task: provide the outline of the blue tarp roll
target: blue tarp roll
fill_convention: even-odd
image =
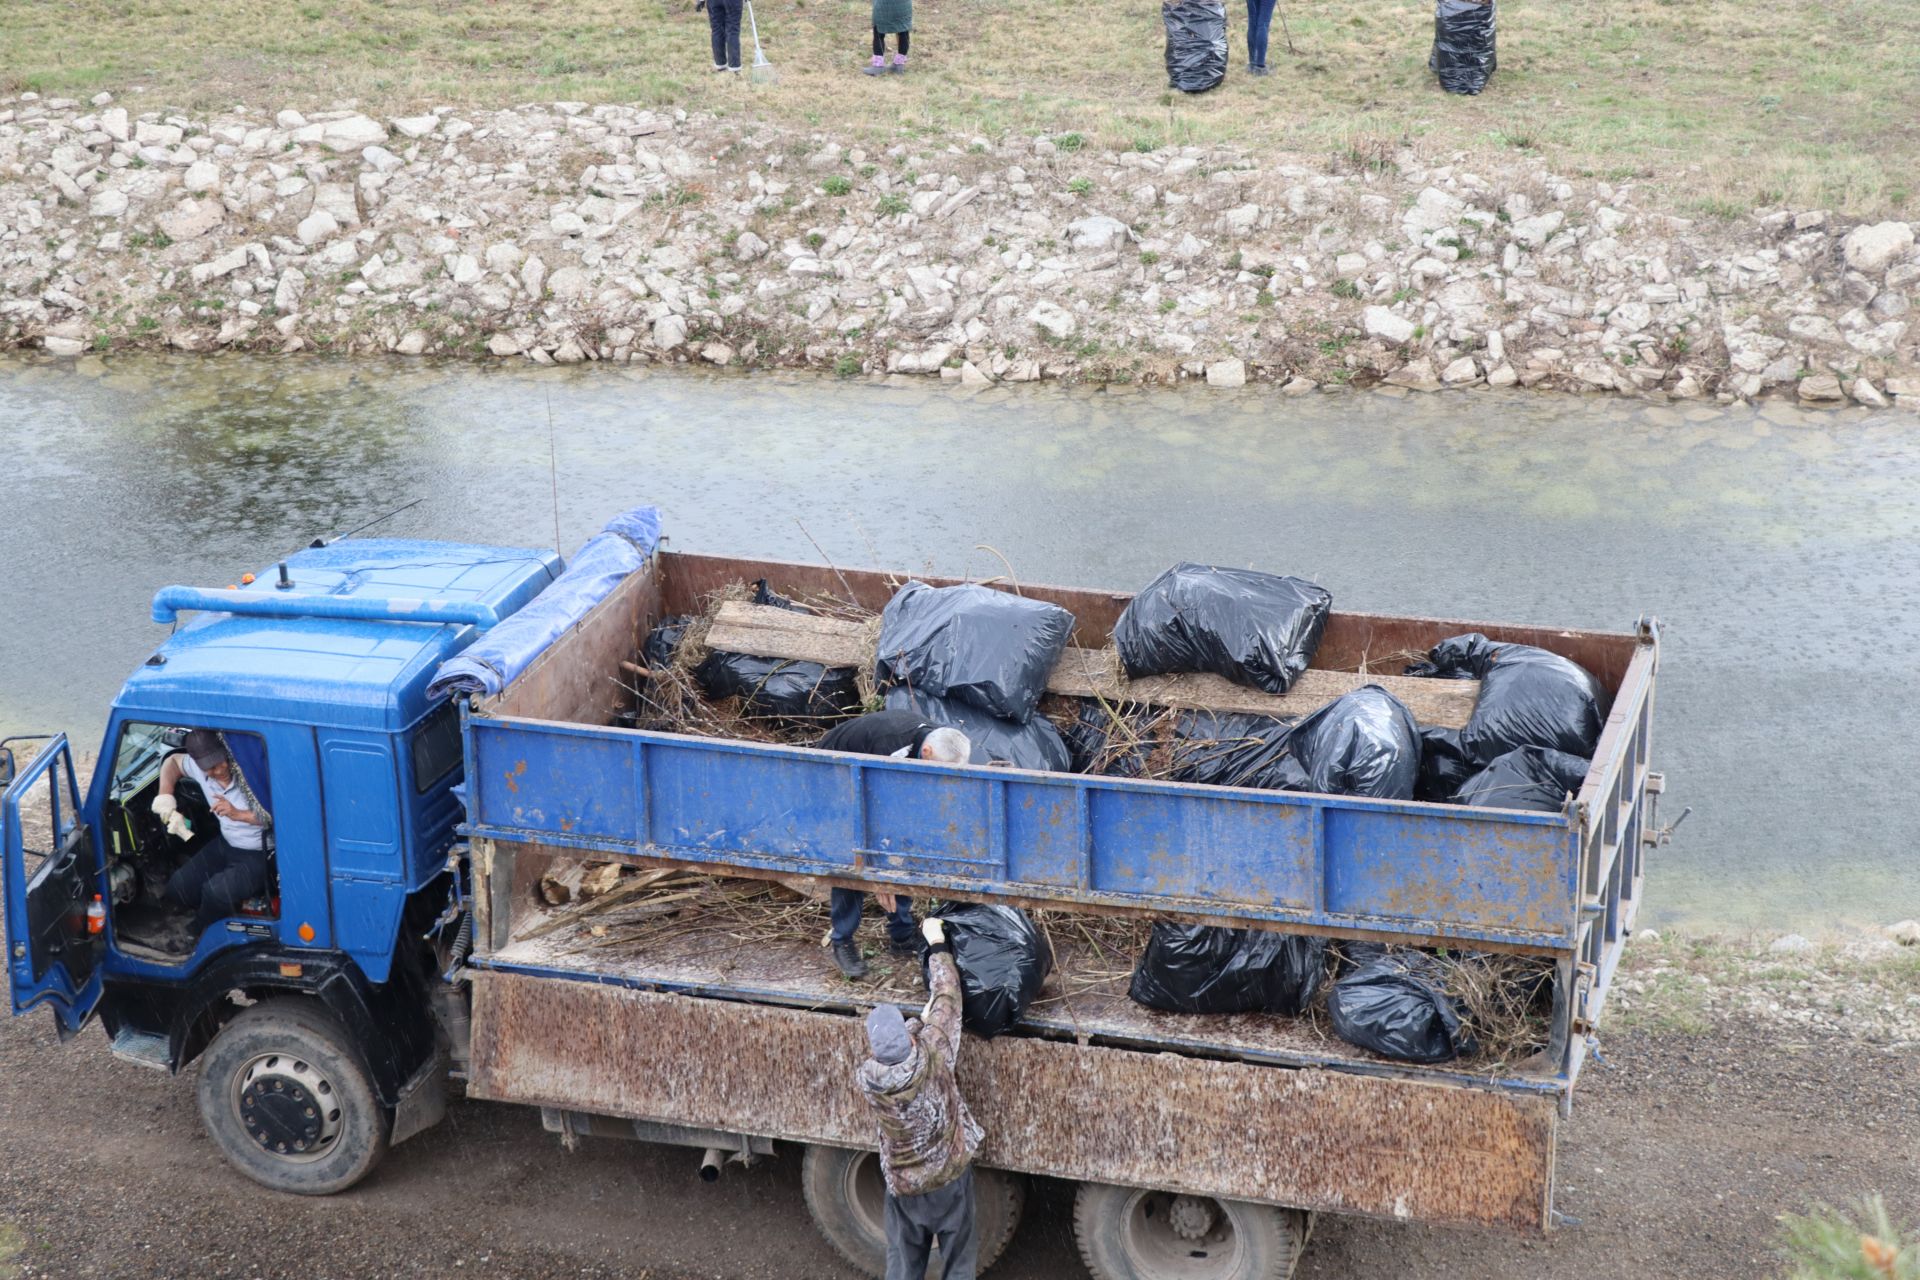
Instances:
[[[452,693],[492,696],[519,675],[554,641],[570,629],[652,554],[661,538],[660,512],[655,506],[641,506],[618,515],[582,547],[562,574],[530,603],[485,634],[466,651],[444,663],[427,691],[431,700]]]

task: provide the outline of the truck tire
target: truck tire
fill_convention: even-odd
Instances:
[[[269,1189],[306,1195],[329,1195],[352,1186],[375,1167],[387,1149],[391,1118],[378,1101],[367,1072],[339,1024],[319,1006],[299,999],[274,999],[248,1007],[223,1027],[203,1054],[197,1094],[203,1125],[222,1154],[242,1173]]]
[[[869,1276],[880,1277],[885,1271],[884,1186],[876,1153],[823,1146],[807,1146],[803,1160],[802,1181],[806,1203],[817,1229],[849,1263]],[[976,1166],[975,1171],[977,1270],[983,1273],[1001,1257],[1021,1221],[1027,1184],[1021,1175]],[[929,1276],[938,1276],[937,1268],[929,1267]]]
[[[1284,1280],[1292,1275],[1306,1241],[1310,1218],[1302,1212],[1253,1203],[1089,1183],[1077,1188],[1074,1218],[1075,1237],[1084,1263],[1095,1280]]]

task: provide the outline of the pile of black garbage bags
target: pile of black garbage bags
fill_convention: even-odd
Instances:
[[[1051,674],[1075,631],[1074,614],[1055,604],[978,584],[938,588],[911,580],[894,595],[882,614],[873,677],[886,705],[966,732],[977,763],[1230,786],[1510,809],[1559,811],[1582,784],[1603,723],[1606,698],[1597,680],[1580,666],[1548,650],[1467,634],[1443,640],[1405,674],[1482,683],[1474,712],[1461,730],[1421,725],[1394,693],[1375,683],[1353,690],[1301,718],[1085,703],[1064,734],[1040,708]],[[1313,662],[1331,615],[1332,594],[1303,578],[1182,562],[1162,573],[1128,602],[1111,635],[1129,679],[1204,673],[1271,694],[1286,694]],[[1173,1013],[1300,1013],[1318,996],[1336,962],[1325,939],[1258,929],[1231,929],[1160,922],[1138,962],[1129,995],[1144,1006]],[[1326,1005],[1336,1035],[1366,1049],[1411,1061],[1444,1061],[1473,1050],[1429,956],[1408,948],[1360,950],[1350,944]],[[1042,935],[1013,907],[960,907],[950,916],[967,994],[967,1025],[994,1035],[1016,1022],[1052,965]],[[714,652],[693,673],[703,693],[712,699],[739,698],[742,713],[820,727],[863,710],[856,669]],[[674,617],[650,634],[642,656],[650,669],[669,662],[688,620]],[[796,608],[761,581],[753,598],[758,604]]]

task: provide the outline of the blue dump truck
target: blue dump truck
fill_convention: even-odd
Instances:
[[[65,737],[1,743],[8,973],[14,1013],[47,1007],[65,1038],[98,1016],[118,1057],[173,1073],[199,1062],[197,1099],[209,1136],[238,1170],[271,1189],[322,1195],[352,1186],[395,1145],[440,1120],[449,1094],[539,1107],[550,1131],[681,1144],[702,1152],[703,1171],[797,1149],[809,1206],[825,1236],[858,1267],[879,1272],[881,1199],[870,1125],[851,1082],[872,990],[833,975],[816,938],[750,937],[728,950],[562,946],[544,884],[585,863],[777,881],[806,893],[843,885],[1106,917],[1141,917],[1535,957],[1552,981],[1544,1048],[1520,1061],[1418,1065],[1377,1057],[1289,1017],[1164,1014],[1066,982],[1007,1035],[967,1043],[962,1084],[989,1137],[981,1153],[983,1261],[999,1254],[1015,1231],[1029,1174],[1078,1183],[1074,1228],[1099,1280],[1287,1276],[1321,1211],[1539,1232],[1552,1226],[1554,1149],[1638,904],[1661,778],[1648,770],[1658,636],[1333,613],[1295,704],[1383,678],[1366,670],[1466,630],[1562,653],[1595,674],[1611,707],[1588,775],[1561,812],[1520,811],[896,760],[634,728],[636,661],[651,626],[745,580],[883,607],[900,576],[665,551],[650,508],[617,519],[566,566],[548,551],[379,539],[316,544],[235,589],[164,588],[152,613],[176,627],[120,690],[85,792]],[[215,731],[269,822],[267,884],[222,920],[200,923],[161,893],[171,867],[223,829],[207,798],[181,780],[174,829],[153,812],[165,762],[195,729]],[[1080,646],[1106,646],[1126,594],[1024,585],[1021,592],[1071,610]],[[1434,717],[1474,696],[1471,683],[1432,680]]]

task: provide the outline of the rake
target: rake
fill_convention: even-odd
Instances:
[[[777,82],[777,73],[772,63],[767,59],[761,46],[751,0],[747,0],[746,7],[754,44],[755,58],[750,70],[750,77],[755,83],[770,84]]]

